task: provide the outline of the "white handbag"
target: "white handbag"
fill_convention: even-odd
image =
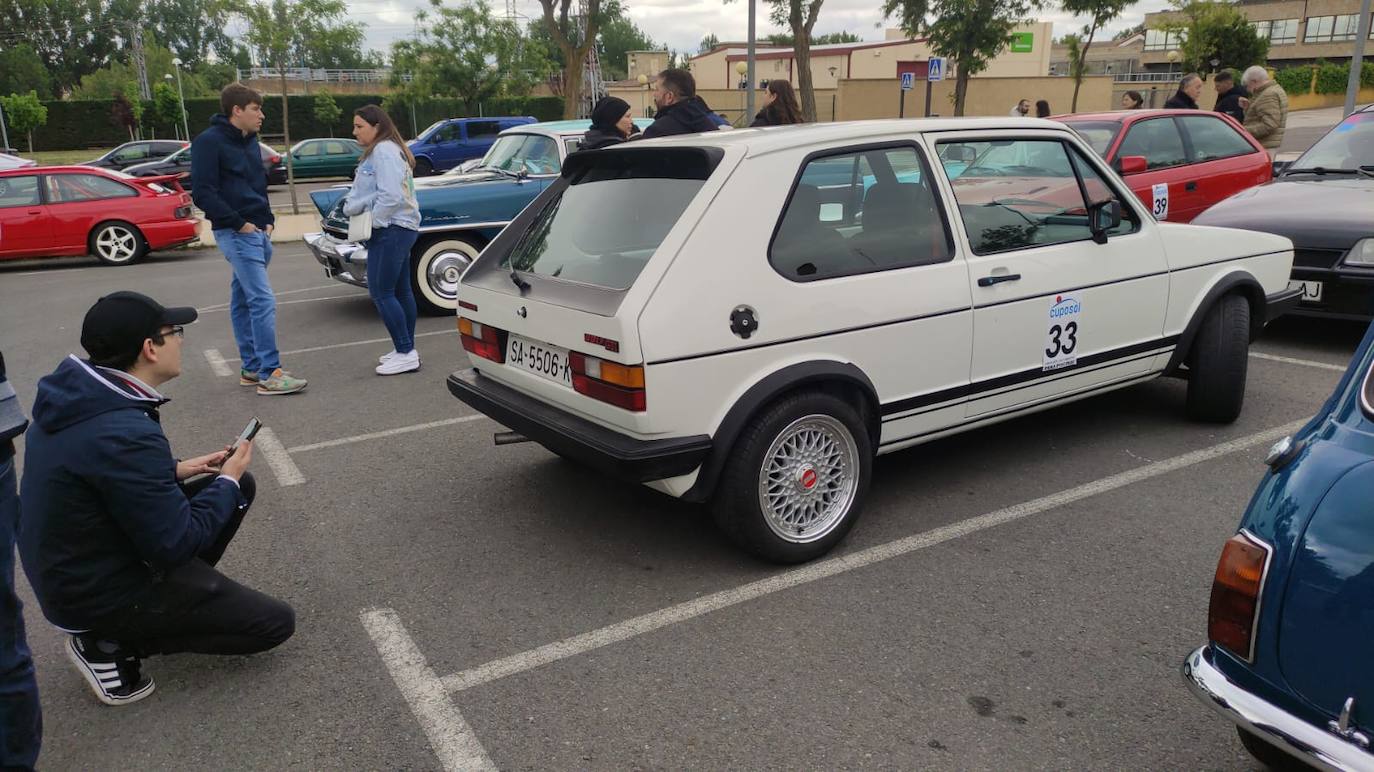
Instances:
[[[349,241],[356,243],[368,241],[371,237],[373,228],[372,212],[369,210],[360,214],[351,216],[349,220],[347,236]]]

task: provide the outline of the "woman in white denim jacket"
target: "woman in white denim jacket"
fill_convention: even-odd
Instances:
[[[388,114],[377,105],[365,105],[354,112],[353,135],[365,150],[344,205],[344,212],[352,217],[370,211],[372,215],[372,236],[367,242],[367,287],[394,344],[392,351],[380,357],[376,371],[380,376],[419,371],[422,362],[414,345],[417,310],[409,271],[411,250],[418,238],[420,215],[414,189],[413,168],[416,162]]]

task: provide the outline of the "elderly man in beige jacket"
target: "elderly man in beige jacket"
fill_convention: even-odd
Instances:
[[[1242,78],[1243,84],[1251,97],[1241,100],[1244,111],[1244,128],[1268,151],[1271,160],[1283,141],[1288,113],[1288,97],[1283,88],[1271,79],[1266,68],[1253,66],[1245,70]]]

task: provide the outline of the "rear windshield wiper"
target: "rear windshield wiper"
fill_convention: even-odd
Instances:
[[[512,269],[509,275],[510,279],[521,292],[522,294],[530,289],[531,285],[519,275],[518,270]]]
[[[1285,175],[1298,174],[1314,174],[1318,175],[1337,174],[1359,174],[1361,170],[1354,169],[1332,168],[1317,166],[1317,167],[1289,169],[1284,172]]]

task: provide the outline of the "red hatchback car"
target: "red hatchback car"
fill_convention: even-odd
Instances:
[[[197,239],[198,219],[193,215],[190,196],[176,184],[174,176],[135,178],[120,172],[83,166],[63,167],[31,167],[0,172],[0,259],[92,254],[106,264],[125,265],[137,262],[151,249],[162,249],[181,245]]]
[[[1238,192],[1271,181],[1273,167],[1265,149],[1233,119],[1221,113],[1196,110],[1164,110],[1140,110],[1058,116],[1053,118],[1075,129],[1120,174],[1143,203],[1150,207],[1158,219],[1186,223],[1214,204]]]

